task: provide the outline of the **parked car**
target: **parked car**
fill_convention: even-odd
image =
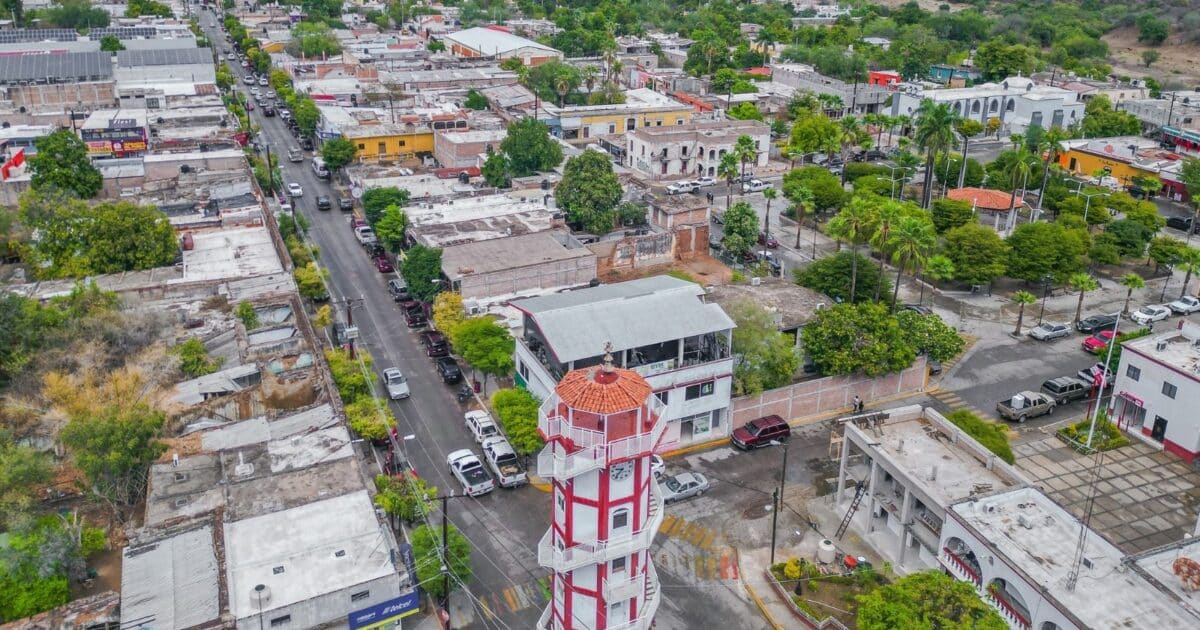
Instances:
[[[406,378],[398,368],[393,367],[384,370],[381,378],[391,400],[396,400],[410,397],[409,385]]]
[[[406,324],[409,328],[418,328],[426,325],[427,321],[427,317],[422,307],[418,304],[416,307],[404,309],[404,316]]]
[[[420,340],[425,349],[427,356],[436,358],[447,356],[449,352],[448,344],[445,335],[436,331],[426,331],[421,333]]]
[[[1112,330],[1102,330],[1084,339],[1081,345],[1082,349],[1093,354],[1098,354],[1104,351],[1115,336],[1116,332]]]
[[[1115,330],[1119,318],[1115,315],[1106,315],[1102,314],[1090,316],[1081,320],[1075,324],[1076,329],[1081,332],[1090,334],[1105,330]]]
[[[742,184],[742,193],[749,193],[760,192],[773,187],[771,184],[758,179],[751,179],[751,180]]]
[[[255,82],[254,78],[250,76],[245,76],[243,82],[248,85],[253,85]],[[243,62],[243,67],[246,67],[248,64],[245,62]]]
[[[1181,315],[1194,313],[1200,310],[1200,299],[1190,296],[1183,296],[1167,305],[1167,306],[1173,313]]]
[[[394,273],[394,268],[390,260],[385,253],[373,257],[373,263],[379,273]]]
[[[317,209],[321,211],[327,211],[331,209],[332,205],[331,201],[329,197],[325,195],[319,195],[317,199]]]
[[[665,470],[665,463],[661,456],[653,453],[650,458],[650,467],[652,475],[657,479],[661,477]]]
[[[1077,374],[1078,378],[1086,383],[1091,384],[1097,383],[1102,373],[1103,374],[1106,389],[1111,387],[1115,380],[1115,376],[1112,371],[1105,368],[1103,363],[1097,362],[1091,366],[1080,370]]]
[[[379,242],[373,231],[368,225],[355,228],[354,232],[355,236],[359,243],[364,246]]]
[[[776,248],[780,245],[778,241],[775,237],[768,233],[763,232],[759,232],[757,241],[759,245],[765,246],[769,248]]]
[[[295,197],[303,197],[303,190],[299,183],[292,182],[287,184],[287,190],[290,196]]]
[[[1024,423],[1028,418],[1052,414],[1056,403],[1053,397],[1046,394],[1030,391],[1024,391],[1014,395],[1010,398],[999,402],[996,406],[996,410],[1002,419]]]
[[[683,181],[679,182],[676,182],[667,186],[667,195],[677,195],[687,193],[693,193],[698,192],[700,187],[698,183],[693,181]]]
[[[447,457],[447,464],[453,474],[462,485],[465,493],[471,496],[482,496],[492,491],[496,484],[476,455],[467,449],[461,449],[451,452]]]
[[[263,115],[267,117],[274,117],[276,114],[276,110],[271,105],[265,105],[262,110]]]
[[[1166,226],[1172,228],[1187,232],[1193,228],[1193,217],[1189,216],[1173,216],[1167,218]]]
[[[263,77],[258,80],[258,85],[263,86],[269,86],[269,80],[265,77]]]
[[[300,139],[300,144],[303,149],[308,151],[312,151],[314,147],[313,141],[310,137],[306,136]]]
[[[1164,320],[1171,315],[1171,310],[1165,306],[1159,305],[1146,305],[1134,312],[1130,318],[1139,324],[1145,325],[1157,321]]]
[[[439,375],[445,384],[455,384],[461,382],[462,378],[462,371],[454,359],[448,356],[437,358],[436,368]]]
[[[527,476],[520,464],[519,458],[506,438],[497,435],[483,440],[482,445],[483,458],[498,480],[501,487],[510,488],[518,486],[527,482]]]
[[[790,437],[791,429],[787,422],[777,415],[771,415],[752,420],[745,425],[733,431],[730,439],[734,445],[745,450],[760,448],[770,445],[772,441],[784,442]]]
[[[465,425],[471,433],[475,441],[482,444],[485,439],[499,435],[499,431],[495,422],[486,410],[473,410],[465,413],[464,418]]]
[[[338,200],[338,206],[340,211],[345,212],[353,212],[353,200],[348,197],[340,197]]]
[[[703,176],[705,177],[699,177],[695,182],[699,187],[703,187],[712,186],[716,184],[715,178],[711,177]]]
[[[1044,381],[1041,386],[1041,391],[1053,397],[1057,405],[1063,405],[1075,400],[1087,398],[1091,390],[1091,384],[1074,377],[1064,376]]]
[[[710,221],[718,225],[723,225],[724,223],[723,214],[714,210],[710,212]]]
[[[388,279],[388,291],[394,301],[402,301],[410,298],[410,296],[406,282],[400,278]]]
[[[302,162],[304,159],[304,155],[302,151],[297,147],[290,147],[287,154],[289,162],[297,163],[298,162]]]
[[[888,156],[882,151],[873,149],[871,150],[867,150],[863,155],[866,161],[870,161],[883,160]]]
[[[905,310],[914,312],[924,316],[930,315],[934,314],[931,308],[920,304],[905,304],[901,306],[901,310]]]
[[[702,495],[709,487],[709,482],[705,476],[699,473],[692,473],[688,472],[660,479],[660,485],[665,503],[670,504],[688,498]]]
[[[1070,327],[1064,324],[1049,322],[1043,322],[1029,331],[1028,335],[1033,338],[1040,341],[1050,341],[1059,338],[1068,336],[1070,333]]]

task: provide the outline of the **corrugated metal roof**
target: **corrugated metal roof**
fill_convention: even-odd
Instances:
[[[175,630],[194,626],[217,619],[219,615],[218,570],[211,526],[206,526],[145,545],[131,545],[124,550],[122,565],[121,586],[122,619],[132,622],[142,621],[143,625],[125,625],[131,628],[152,628],[156,630]]]
[[[180,65],[189,65],[196,64],[211,65],[213,61],[211,48],[169,48],[167,49],[151,49],[125,50],[117,52],[117,66],[124,68],[147,66]]]
[[[16,55],[0,56],[0,83],[11,83],[25,81],[55,82],[70,81],[102,80],[111,78],[113,74],[112,54],[105,52],[80,52],[71,53],[36,55]]]
[[[703,288],[694,283],[667,276],[657,276],[545,296],[511,301],[511,305],[529,314],[558,360],[564,363],[601,355],[606,343],[611,342],[615,351],[735,328],[735,324],[719,305],[702,303]]]
[[[558,53],[555,49],[535,41],[504,32],[484,27],[475,27],[445,35],[446,39],[477,51],[483,55],[501,55],[516,50],[528,47]]]

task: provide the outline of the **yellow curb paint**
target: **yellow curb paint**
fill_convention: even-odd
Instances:
[[[747,581],[743,580],[742,583],[745,589],[758,608],[765,619],[774,630],[783,630],[783,627],[777,623],[761,599]]]
[[[702,540],[698,547],[704,549],[710,549],[716,537],[716,532],[710,530]]]

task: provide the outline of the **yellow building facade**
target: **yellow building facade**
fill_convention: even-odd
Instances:
[[[560,137],[569,142],[583,144],[593,137],[625,133],[630,130],[647,127],[684,125],[691,122],[695,110],[692,106],[645,88],[626,91],[626,103],[609,105],[553,107],[549,106],[543,108],[552,117],[548,120],[543,118]]]
[[[370,161],[408,158],[420,153],[432,154],[434,146],[434,130],[429,124],[392,124],[362,125],[344,130],[342,135],[356,146],[356,159]]]
[[[1151,146],[1138,146],[1146,143],[1131,141],[1127,143],[1122,139],[1079,141],[1079,146],[1070,146],[1059,155],[1059,164],[1070,173],[1086,177],[1101,175],[1113,177],[1124,186],[1130,186],[1134,177],[1158,177],[1157,161],[1150,156],[1138,154],[1148,151],[1152,151],[1157,147]]]

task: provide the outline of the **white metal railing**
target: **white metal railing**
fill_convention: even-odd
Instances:
[[[564,479],[576,476],[586,472],[604,467],[606,461],[602,448],[587,448],[568,454],[556,454],[554,444],[547,444],[538,455],[537,460],[538,475],[544,478],[553,479]]]
[[[580,543],[559,550],[553,543],[553,528],[549,528],[538,543],[538,561],[540,565],[556,572],[567,572],[591,564],[597,564],[649,548],[665,517],[661,493],[656,484],[650,484],[650,497],[647,518],[642,528],[622,538],[603,541]]]
[[[644,589],[646,582],[646,575],[640,572],[625,571],[614,579],[605,578],[602,582],[602,591],[605,601],[610,602],[626,600],[636,596],[639,591]]]
[[[548,444],[538,456],[538,474],[550,478],[568,478],[591,470],[606,467],[610,461],[650,454],[657,446],[669,423],[660,417],[649,431],[606,443],[602,433],[573,427],[562,418],[541,416],[539,420],[539,427],[548,440],[556,436],[564,436],[581,449],[571,453],[563,454],[555,453],[555,444]]]
[[[984,599],[990,603],[1000,614],[1011,627],[1020,630],[1028,630],[1031,626],[1026,619],[1001,597],[999,597],[990,592],[984,592]]]
[[[551,601],[544,609],[540,616],[536,626],[537,630],[548,630],[551,626],[551,620],[553,605],[553,601]]]
[[[665,417],[665,405],[655,397],[650,396],[645,404],[650,414],[658,418],[649,431],[643,431],[641,425],[644,421],[644,416],[636,421],[639,425],[635,434],[624,438],[612,439],[605,430],[589,429],[573,425],[568,419],[559,413],[557,407],[560,401],[557,396],[550,396],[539,408],[538,428],[547,440],[557,437],[565,438],[578,447],[601,446],[607,444],[614,448],[624,443],[637,443],[640,447],[649,441],[649,448],[653,448],[656,442],[651,436],[656,435],[661,436],[667,423]]]
[[[658,578],[654,565],[650,563],[647,568],[646,587],[644,596],[639,606],[639,614],[637,618],[621,623],[607,625],[607,630],[644,630],[650,628],[655,616],[661,600]]]

